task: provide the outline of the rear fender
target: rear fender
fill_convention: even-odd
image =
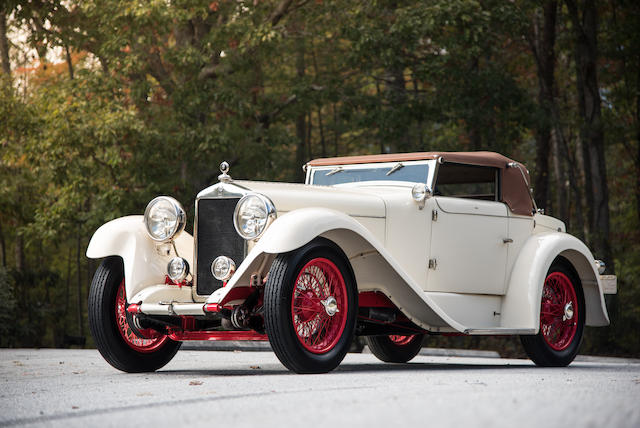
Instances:
[[[125,287],[128,300],[147,287],[164,283],[168,264],[171,258],[176,256],[172,248],[169,255],[163,255],[158,250],[158,244],[148,236],[142,216],[138,215],[114,219],[98,228],[91,239],[86,252],[87,257],[95,259],[118,255],[123,260],[125,276]],[[193,267],[193,237],[184,231],[174,240],[179,256],[185,258]]]
[[[586,315],[586,325],[593,326],[604,326],[610,324],[605,304],[603,290],[596,268],[594,258],[589,249],[580,240],[569,234],[560,232],[549,232],[532,235],[523,246],[511,272],[507,293],[504,300],[501,312],[501,322],[502,326],[514,328],[535,328],[537,333],[539,327],[540,305],[544,280],[549,269],[556,258],[563,257],[570,263],[578,275],[584,292]]]

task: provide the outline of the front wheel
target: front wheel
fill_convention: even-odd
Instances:
[[[377,336],[370,336],[365,338],[367,344],[372,353],[381,361],[395,363],[405,363],[411,360],[420,352],[422,345],[423,335],[418,334],[414,335],[399,335]]]
[[[577,354],[582,338],[585,320],[585,307],[583,291],[576,274],[563,263],[555,262],[548,271],[543,287],[540,314],[540,329],[538,334],[534,336],[520,336],[525,352],[536,365],[548,367],[563,367],[571,363]]]
[[[127,307],[122,260],[118,257],[111,257],[104,260],[97,269],[92,282],[89,294],[88,309],[89,324],[97,349],[109,364],[118,369],[127,372],[148,372],[157,370],[167,364],[174,356],[182,343],[170,340],[167,336],[151,329],[137,330],[130,325],[131,318],[127,317],[126,306]]]
[[[353,338],[356,318],[357,302],[356,287],[346,258],[338,247],[326,240],[317,240],[292,253],[279,255],[272,264],[265,287],[264,306],[265,328],[271,345],[279,360],[289,369],[298,373],[322,373],[330,371],[339,365],[350,347]]]

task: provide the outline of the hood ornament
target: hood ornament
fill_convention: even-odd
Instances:
[[[220,170],[222,174],[218,176],[219,181],[222,182],[227,183],[232,181],[232,177],[227,174],[229,170],[229,166],[228,162],[224,161],[220,164]]]

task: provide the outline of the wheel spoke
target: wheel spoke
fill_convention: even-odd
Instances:
[[[570,279],[562,272],[557,271],[552,273],[546,278],[543,290],[543,296],[541,304],[540,323],[542,335],[549,346],[554,350],[559,351],[567,348],[572,342],[576,334],[578,314],[577,300],[574,287]],[[571,319],[565,319],[568,315],[565,311],[569,303],[574,311]]]
[[[126,302],[124,281],[123,279],[116,293],[115,311],[118,330],[127,345],[136,351],[143,353],[148,353],[153,352],[160,348],[165,343],[168,338],[152,330],[148,330],[149,334],[148,338],[139,337],[128,324],[126,310]],[[147,334],[147,330],[145,330],[143,334]]]
[[[293,297],[291,306],[292,316],[296,333],[301,344],[309,351],[315,353],[324,353],[333,348],[340,338],[344,329],[348,310],[346,299],[346,285],[340,271],[334,263],[328,259],[318,258],[309,261],[300,271],[298,278],[294,284]],[[325,306],[328,298],[334,299],[339,310],[329,315]]]

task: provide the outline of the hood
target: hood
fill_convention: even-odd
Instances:
[[[356,190],[330,187],[291,183],[252,181],[245,181],[237,180],[235,184],[262,194],[270,198],[275,205],[278,212],[286,212],[305,207],[320,207],[332,209],[342,212],[351,216],[384,218],[386,214],[385,203],[380,196]]]

